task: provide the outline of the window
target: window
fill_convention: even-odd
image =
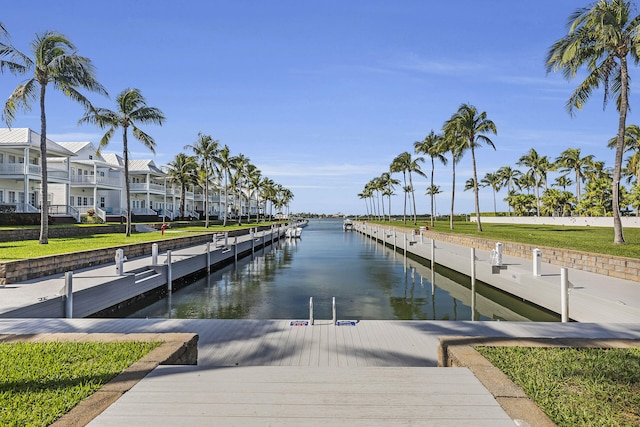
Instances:
[[[12,164],[16,163],[16,159],[15,155],[9,155],[8,159],[10,164],[11,162]]]
[[[100,174],[99,172],[100,177],[104,177],[105,175],[104,171],[100,171]]]
[[[74,206],[74,197],[72,196],[69,197],[69,202],[70,206]]]
[[[105,198],[106,197],[102,196],[100,198],[100,208],[105,208]]]
[[[85,170],[83,171],[85,176],[89,175],[88,174],[88,170]]]
[[[19,162],[20,164],[24,164],[24,157],[19,157],[18,163]]]
[[[0,163],[4,163],[4,153],[0,153]]]
[[[89,159],[92,160],[93,159],[93,155],[89,155]]]
[[[15,191],[9,191],[8,194],[8,202],[11,203],[16,203],[16,195]]]
[[[82,198],[81,196],[77,196],[77,206],[81,206],[82,204]]]
[[[83,197],[83,206],[87,206],[89,204],[87,203],[88,201],[87,197]]]
[[[0,190],[0,203],[3,203],[4,201],[4,190]]]

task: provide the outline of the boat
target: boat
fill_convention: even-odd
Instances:
[[[354,226],[353,222],[349,219],[345,219],[343,223],[343,230],[346,231],[353,231],[354,227]]]
[[[301,227],[290,227],[292,228],[288,228],[285,232],[285,236],[288,238],[299,238],[301,237],[302,229]]]

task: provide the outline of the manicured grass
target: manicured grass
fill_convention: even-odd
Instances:
[[[640,348],[627,349],[553,348],[492,347],[475,347],[478,351],[522,388],[529,397],[559,426],[640,426]]]
[[[48,343],[0,343],[0,426],[46,426],[70,410],[82,400],[93,393],[129,366],[160,344],[145,342],[121,342],[69,343],[52,342]]]
[[[50,238],[48,244],[44,245],[39,244],[37,240],[6,242],[0,242],[0,261],[8,261],[89,250],[130,244],[150,242],[202,233],[210,233],[230,231],[242,228],[256,227],[256,224],[240,226],[236,225],[224,227],[220,226],[202,227],[183,227],[166,229],[163,236],[160,232],[134,233],[128,238],[123,233],[105,234],[99,234],[66,238]]]
[[[626,244],[622,245],[614,245],[613,240],[613,228],[603,227],[542,225],[523,225],[482,223],[483,232],[477,232],[477,223],[463,222],[454,222],[454,229],[450,230],[448,222],[436,221],[433,230],[439,232],[472,235],[494,240],[515,242],[541,246],[569,249],[595,253],[636,258],[640,258],[640,229],[634,228],[624,228]],[[418,228],[408,221],[406,225],[401,221],[392,221],[391,225],[401,227],[405,226],[412,229]],[[418,226],[426,225],[424,221],[419,221]],[[382,225],[389,225],[389,222],[379,223]],[[378,223],[373,221],[367,221],[367,223]]]

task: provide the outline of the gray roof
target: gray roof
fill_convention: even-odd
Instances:
[[[59,142],[58,144],[71,151],[75,153],[79,152],[82,149],[86,146],[92,143],[90,142]]]
[[[153,160],[129,160],[129,169],[130,173],[134,172],[141,173],[151,173],[151,174],[164,176],[166,173],[156,166]]]
[[[29,146],[39,151],[40,149],[40,134],[28,128],[0,128],[0,147],[6,147],[17,148]],[[75,154],[67,149],[47,138],[46,142],[47,150],[47,155],[55,155],[67,157],[75,156]]]

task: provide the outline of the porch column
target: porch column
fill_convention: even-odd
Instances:
[[[23,181],[24,195],[24,207],[23,205],[24,212],[29,212],[27,206],[30,200],[29,195],[29,187],[30,183],[29,178],[29,147],[24,147],[24,162],[23,167],[24,165],[23,171],[24,177]]]

